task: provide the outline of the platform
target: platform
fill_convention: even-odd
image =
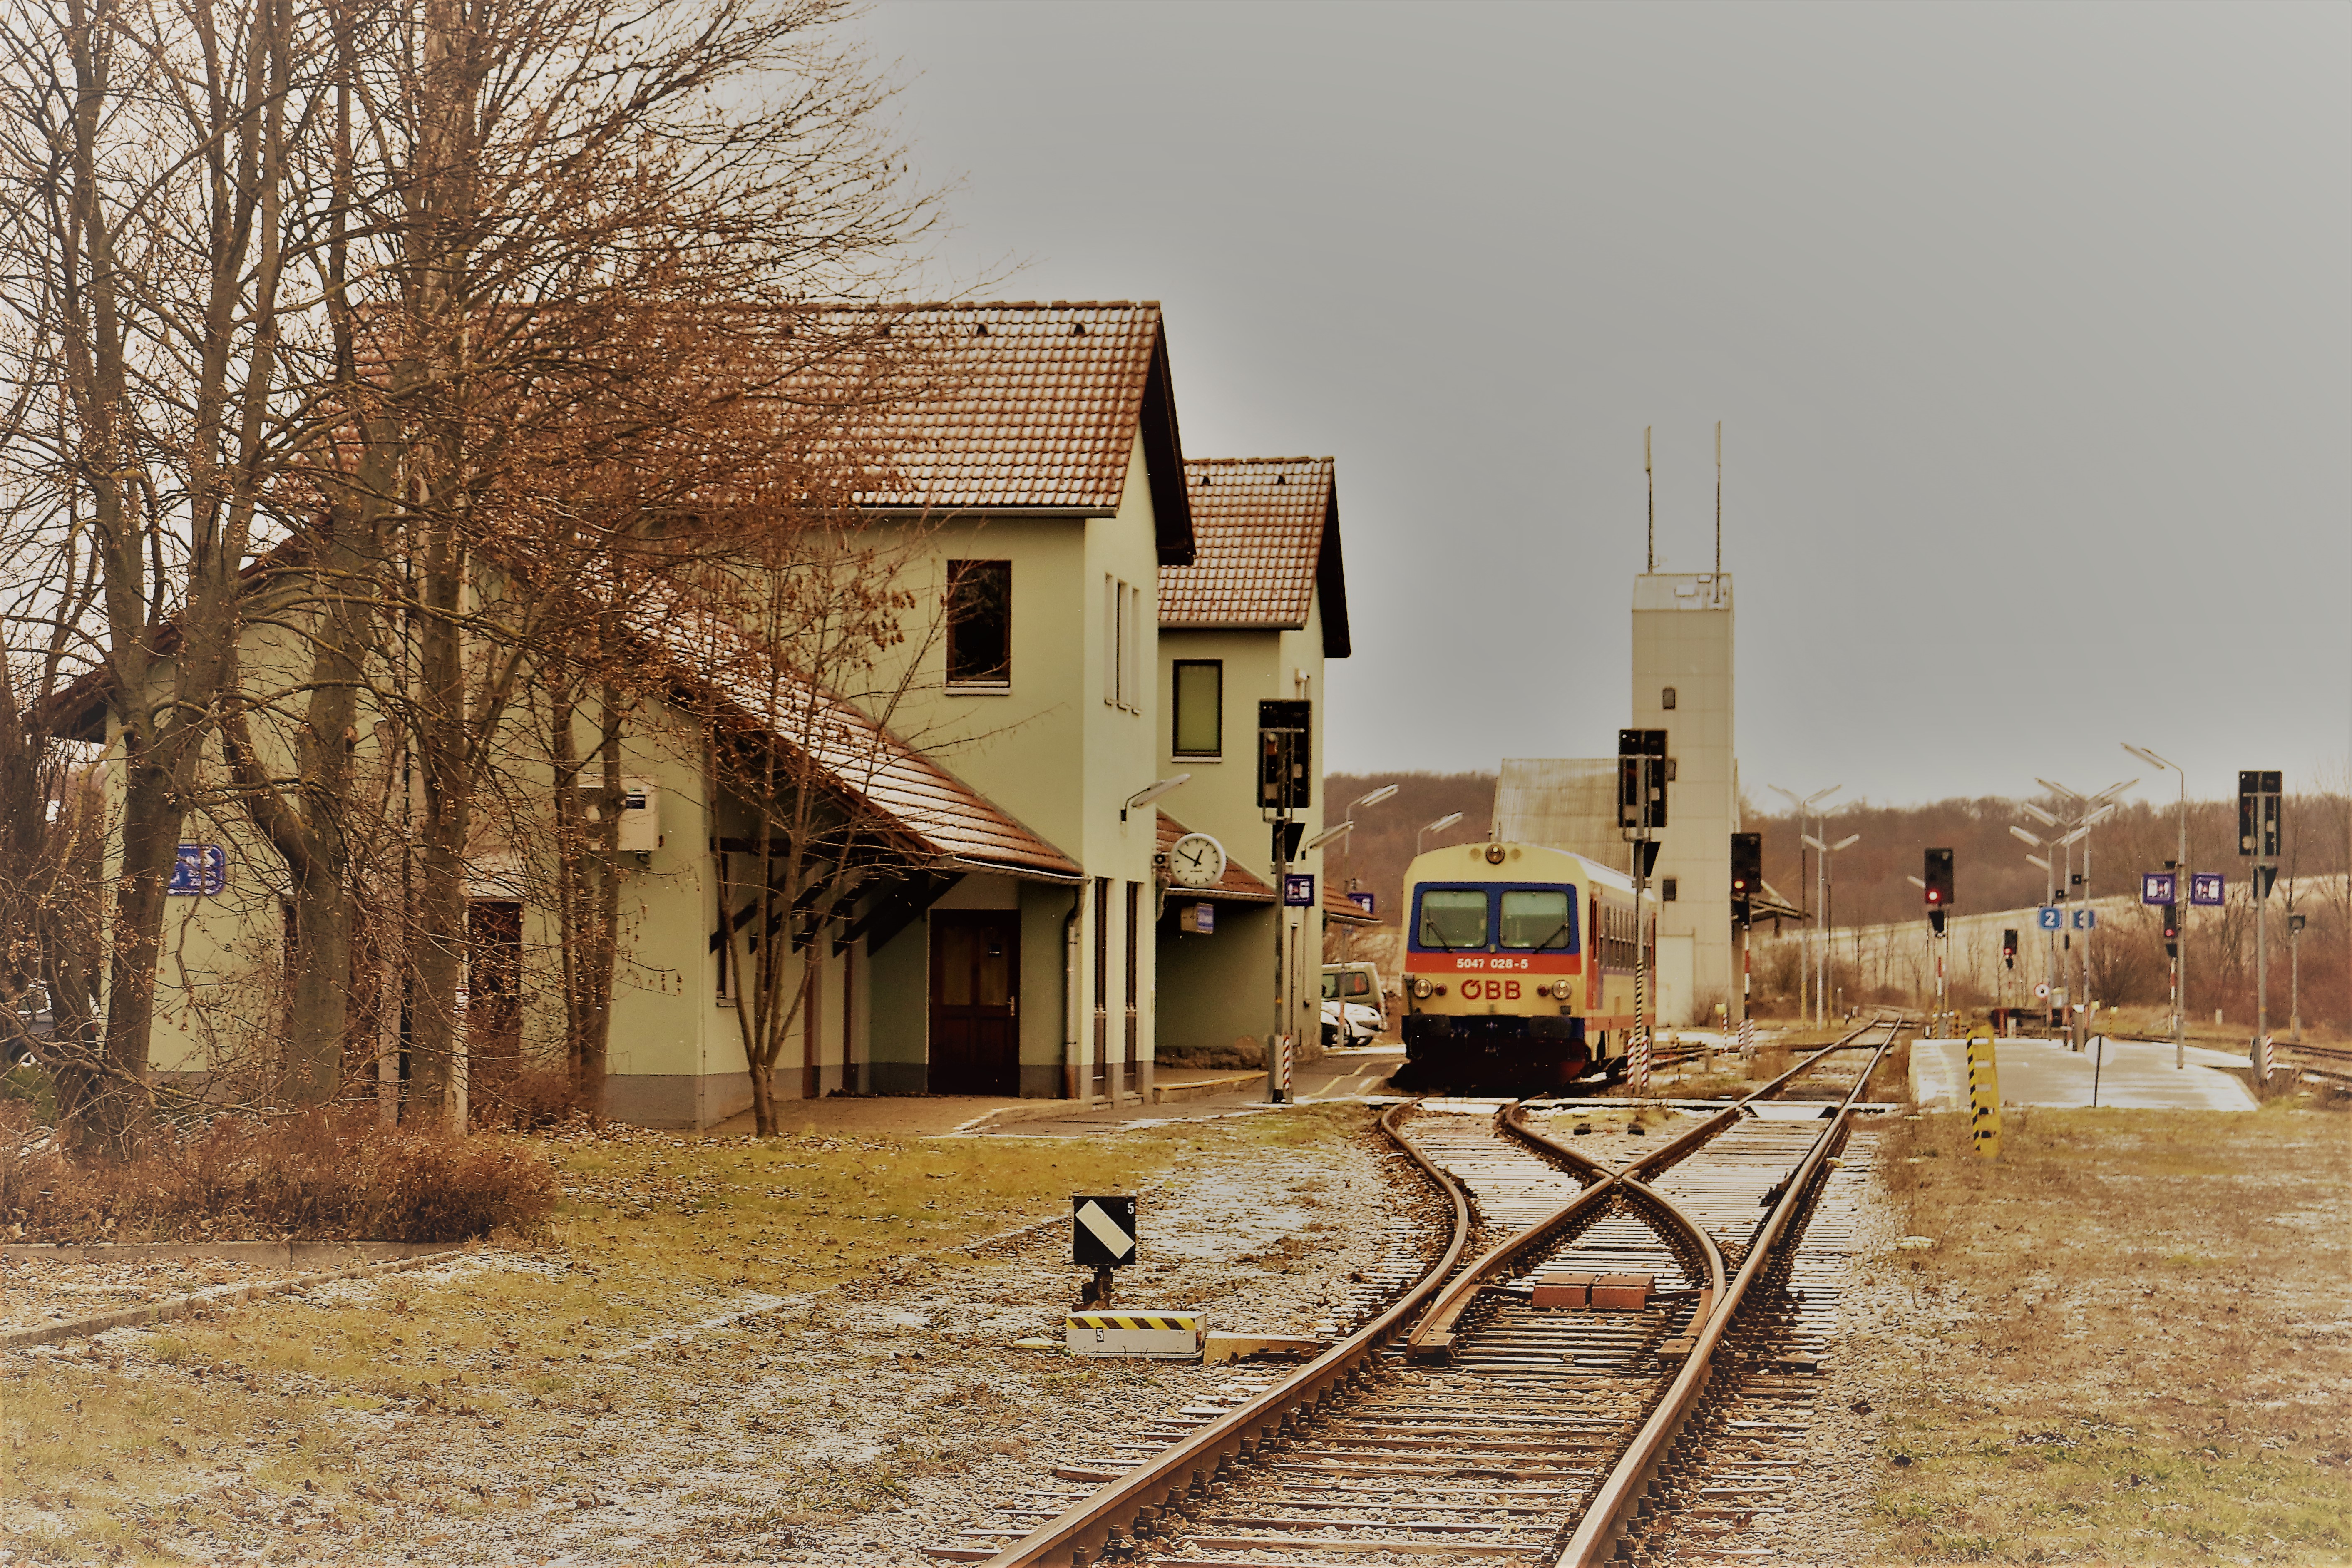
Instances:
[[[2168,1042],[2115,1040],[2095,1036],[2083,1054],[2074,1053],[2060,1040],[2004,1037],[1995,1043],[2000,1088],[2003,1104],[2084,1109],[2093,1105],[2095,1066],[2098,1106],[2117,1109],[2252,1111],[2257,1103],[2244,1082],[2221,1068],[2223,1064],[2242,1065],[2242,1058],[2200,1047],[2189,1047],[2187,1067],[2175,1068],[2175,1047]],[[1958,1110],[1969,1103],[1966,1042],[1958,1039],[1919,1039],[1913,1044],[1910,1059],[1913,1097],[1923,1110]]]

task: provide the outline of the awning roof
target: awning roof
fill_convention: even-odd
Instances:
[[[730,625],[716,617],[639,605],[631,614],[631,632],[672,662],[693,692],[715,699],[741,725],[811,760],[825,782],[875,814],[877,829],[896,838],[909,858],[932,869],[985,872],[1069,885],[1085,881],[1081,865],[940,765],[843,699],[775,662]]]

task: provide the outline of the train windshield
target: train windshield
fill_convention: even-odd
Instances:
[[[1445,949],[1484,949],[1487,944],[1488,894],[1485,889],[1426,889],[1422,893],[1417,941],[1421,946]]]
[[[1569,892],[1564,889],[1505,889],[1500,900],[1500,942],[1503,948],[1526,950],[1570,949],[1574,947],[1572,908]]]

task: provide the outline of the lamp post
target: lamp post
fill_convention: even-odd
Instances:
[[[1351,830],[1354,824],[1353,812],[1360,807],[1380,804],[1394,796],[1398,792],[1399,785],[1391,784],[1382,786],[1358,797],[1346,807],[1341,826],[1342,833]],[[1352,960],[1352,936],[1354,926],[1349,924],[1342,927],[1343,961]],[[1348,840],[1350,863],[1352,856],[1352,838]],[[1352,889],[1352,876],[1349,879]]]
[[[1416,840],[1416,856],[1425,852],[1425,839],[1428,835],[1454,826],[1462,821],[1464,814],[1458,811],[1446,815],[1425,825],[1418,830]]]
[[[2178,847],[2175,864],[2175,952],[2172,961],[2173,1022],[2176,1043],[2176,1069],[2185,1069],[2185,960],[2188,939],[2187,919],[2191,908],[2188,893],[2191,877],[2187,850],[2185,795],[2185,772],[2174,763],[2149,750],[2126,742],[2123,748],[2136,758],[2158,769],[2174,771],[2179,784],[2178,826]]]
[[[1823,815],[1814,810],[1815,805],[1842,789],[1842,784],[1832,785],[1801,798],[1781,786],[1775,784],[1767,786],[1790,801],[1798,819],[1802,838],[1808,819],[1820,820]],[[1813,945],[1805,925],[1801,924],[1801,1014],[1804,1011],[1804,975],[1813,963]],[[1822,890],[1820,885],[1821,871],[1816,867],[1816,904],[1813,919],[1818,921],[1821,914]],[[1817,982],[1814,986],[1816,1005],[1820,1008],[1822,1022],[1826,1023],[1826,1005],[1820,994],[1820,987]],[[1804,852],[1801,847],[1801,882],[1803,869],[1801,860]],[[1815,840],[1808,838],[1803,841],[1809,844]]]
[[[2138,784],[2137,779],[2119,782],[2088,796],[2058,783],[2037,777],[2035,782],[2074,805],[2074,811],[2064,823],[2028,802],[2024,809],[2046,825],[2066,828],[2057,844],[2067,851],[2061,893],[2070,892],[2074,881],[2072,867],[2072,845],[2084,838],[2089,829],[2113,811],[2116,795]],[[2088,935],[2080,960],[2083,1001],[2077,1004],[2070,994],[2070,1016],[2087,1016],[2090,984]],[[2089,851],[2086,845],[2082,881],[2087,903],[2089,885]],[[2073,1028],[2075,1048],[2081,1049],[2082,1026]],[[2071,930],[2065,935],[2063,946],[2072,952]]]
[[[1822,1022],[1826,1026],[1831,971],[1833,967],[1834,938],[1833,927],[1827,923],[1828,894],[1832,885],[1829,868],[1831,856],[1858,842],[1860,837],[1857,833],[1831,845],[1810,836],[1803,836],[1801,842],[1817,851],[1822,870],[1822,907],[1824,923],[1822,945],[1824,960],[1819,992],[1822,1002]]]

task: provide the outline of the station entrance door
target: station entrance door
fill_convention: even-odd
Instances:
[[[1015,911],[934,911],[930,918],[931,951],[929,1088],[935,1093],[1013,1096],[1020,1092],[1017,1006],[1019,917]]]

